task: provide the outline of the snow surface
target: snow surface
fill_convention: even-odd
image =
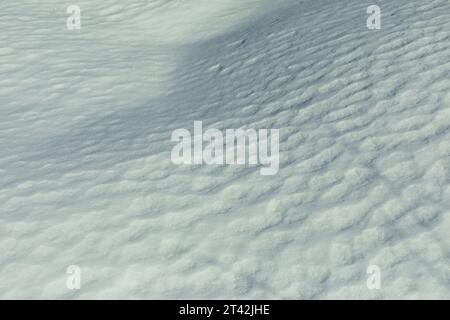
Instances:
[[[391,1],[331,0],[278,1],[236,0],[132,0],[72,1],[82,9],[82,29],[74,32],[66,29],[66,1],[54,0],[1,1],[0,7],[0,298],[155,298],[370,299],[450,298],[450,4],[448,0],[395,0]],[[238,166],[177,166],[171,163],[171,132],[178,128],[192,129],[194,120],[201,120],[207,128],[280,128],[280,172],[274,176],[260,176],[259,168]],[[383,11],[381,30],[367,30],[367,6],[378,3]],[[68,291],[66,268],[77,264],[82,270],[82,289]],[[371,264],[381,268],[382,289],[368,290],[366,269]]]

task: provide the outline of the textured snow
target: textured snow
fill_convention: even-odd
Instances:
[[[448,0],[343,1],[171,0],[76,0],[82,11],[82,30],[66,30],[66,2],[59,0],[1,1],[0,7],[0,298],[192,298],[387,299],[450,298],[450,4]],[[195,120],[201,120],[206,128],[280,128],[280,170],[276,176],[261,176],[257,167],[229,166],[176,166],[170,160],[172,130],[192,127]],[[383,13],[381,30],[367,30],[367,6],[378,3]],[[68,291],[66,268],[77,264],[82,270],[82,289]],[[371,264],[381,268],[382,289],[368,290],[366,269]]]

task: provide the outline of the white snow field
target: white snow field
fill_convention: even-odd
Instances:
[[[2,1],[0,8],[0,299],[397,299],[450,299],[450,2],[446,0],[394,0],[390,1],[342,0],[177,0],[74,0],[70,3],[60,0]],[[194,121],[203,121],[204,128],[276,128],[280,130],[280,170],[275,176],[261,176],[258,166],[202,165],[173,165],[171,133],[180,127],[192,130]],[[369,30],[366,25],[368,5],[379,5],[382,11],[381,30]],[[69,4],[81,7],[81,30],[68,30],[66,9]],[[66,269],[73,264],[81,269],[81,289],[68,289]],[[368,266],[380,267],[381,289],[368,287]]]

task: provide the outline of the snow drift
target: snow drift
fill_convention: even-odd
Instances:
[[[225,298],[299,299],[362,298],[450,298],[449,238],[450,222],[450,4],[447,0],[378,2],[383,12],[381,30],[366,29],[368,1],[249,1],[188,1],[138,0],[76,1],[82,11],[82,29],[75,31],[66,30],[66,4],[61,1],[25,1],[0,3],[0,249],[0,298]],[[275,176],[260,176],[258,167],[236,166],[176,166],[171,161],[171,133],[178,128],[191,128],[195,121],[203,121],[205,128],[280,128],[280,169]],[[81,290],[68,290],[66,269],[75,264],[82,270]],[[371,265],[380,266],[381,289],[368,290],[366,269]]]

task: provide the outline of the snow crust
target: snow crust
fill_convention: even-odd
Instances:
[[[66,30],[66,2],[58,0],[1,1],[0,12],[0,298],[77,299],[119,298],[200,299],[381,299],[450,298],[450,3],[446,0],[345,1],[169,0],[129,0],[75,1],[82,11],[82,30]],[[175,166],[170,159],[172,131],[179,128],[191,129],[196,119],[213,128],[280,128],[280,170],[276,176],[260,176],[259,168],[236,166]],[[366,29],[366,7],[377,3],[383,11],[382,30]],[[67,290],[65,269],[72,264],[82,269],[82,289]],[[371,265],[380,266],[382,283],[381,290],[368,290],[366,269]]]

